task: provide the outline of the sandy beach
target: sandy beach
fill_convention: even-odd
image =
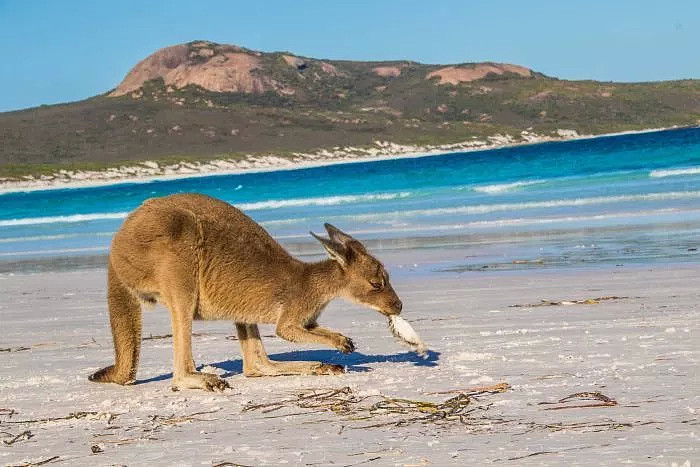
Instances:
[[[423,274],[408,267],[413,261],[410,250],[385,256],[388,268],[398,272],[392,281],[404,302],[404,314],[433,350],[426,361],[414,356],[391,338],[384,320],[378,313],[339,301],[333,302],[320,321],[355,339],[358,351],[347,356],[324,348],[294,345],[273,336],[273,328],[262,327],[268,352],[276,359],[315,359],[347,365],[345,376],[246,379],[241,373],[240,350],[229,322],[195,322],[194,357],[201,369],[224,375],[232,387],[223,394],[170,390],[171,348],[169,315],[161,308],[145,313],[142,355],[137,384],[126,387],[89,383],[86,375],[112,360],[111,337],[107,323],[104,270],[1,276],[0,337],[0,464],[9,465],[44,462],[68,465],[240,465],[467,465],[484,464],[525,465],[694,465],[700,458],[697,429],[700,406],[698,265],[688,264]]]

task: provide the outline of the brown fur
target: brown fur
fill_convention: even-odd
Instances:
[[[115,350],[115,365],[104,368],[90,376],[91,381],[127,384],[135,379],[141,338],[141,303],[160,302],[168,308],[171,316],[174,353],[173,387],[221,390],[228,385],[216,376],[197,372],[192,359],[191,332],[193,319],[235,321],[242,350],[245,375],[250,376],[342,373],[342,367],[318,362],[275,362],[268,359],[261,342],[257,323],[275,324],[278,336],[292,342],[323,344],[347,353],[354,350],[353,341],[339,333],[320,327],[316,320],[330,300],[341,296],[368,306],[388,315],[401,313],[401,303],[391,285],[383,265],[365,250],[360,242],[327,223],[328,239],[316,236],[332,258],[315,263],[304,263],[291,256],[260,226],[238,209],[220,200],[197,194],[178,194],[148,200],[128,217],[112,242],[108,272],[108,303]]]

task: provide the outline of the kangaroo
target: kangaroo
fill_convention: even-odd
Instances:
[[[329,224],[325,224],[328,239],[309,232],[327,251],[329,259],[313,263],[303,262],[293,257],[258,224],[232,205],[208,196],[197,194],[178,194],[147,200],[129,215],[113,239],[109,256],[107,294],[110,321],[115,351],[115,364],[99,370],[89,377],[90,381],[129,384],[135,380],[141,344],[141,304],[162,303],[169,311],[171,318],[174,356],[173,389],[200,389],[220,392],[229,385],[216,375],[198,372],[192,357],[191,338],[193,319],[234,321],[241,347],[244,375],[250,377],[288,375],[323,375],[344,373],[343,366],[311,361],[278,362],[269,359],[261,342],[258,323],[276,324],[276,335],[290,342],[323,344],[346,353],[354,351],[353,341],[341,334],[318,325],[317,318],[332,299],[342,297],[374,309],[387,316],[400,314],[403,305],[390,283],[386,269],[359,241]]]

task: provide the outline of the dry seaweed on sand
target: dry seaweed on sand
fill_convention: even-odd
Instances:
[[[494,394],[508,391],[511,387],[507,382],[503,382],[492,385],[486,386],[480,386],[474,387],[467,389],[459,389],[442,391],[432,392],[426,392],[423,394],[432,395],[453,394],[458,393],[462,393],[473,396],[487,394]]]
[[[343,423],[340,432],[349,429],[363,429],[387,427],[399,427],[420,424],[444,428],[461,426],[470,433],[518,430],[520,435],[535,431],[557,432],[562,431],[595,432],[626,429],[638,426],[661,423],[657,421],[618,422],[610,419],[589,421],[544,423],[504,416],[488,412],[492,404],[483,399],[488,396],[505,392],[512,388],[504,382],[493,385],[425,394],[457,394],[442,401],[431,401],[392,397],[379,394],[361,396],[354,393],[350,387],[334,389],[305,389],[281,400],[260,404],[250,403],[244,406],[243,412],[258,411],[268,418],[310,415],[330,412],[339,416],[338,422]],[[560,405],[550,409],[582,407],[615,406],[617,401],[600,393],[577,393],[547,404],[563,404],[583,400],[595,400],[595,404],[577,405]],[[305,423],[321,423],[329,420],[314,420]],[[266,415],[280,410],[280,414]],[[300,413],[293,409],[304,409]]]
[[[577,446],[573,447],[549,451],[538,451],[506,459],[495,459],[494,462],[505,460],[511,461],[515,460],[519,460],[527,458],[532,457],[543,455],[554,454],[558,454],[563,452],[576,451],[594,448],[599,447],[603,447],[610,446],[610,443],[599,445],[595,445]]]
[[[210,421],[212,420],[200,418],[199,416],[218,412],[221,409],[213,409],[215,410],[196,412],[188,415],[178,416],[173,415],[175,414],[169,416],[153,415],[150,420],[151,422],[155,422],[159,424],[166,425],[177,425],[193,421]]]
[[[269,413],[285,407],[295,407],[303,409],[321,409],[338,413],[342,413],[348,410],[349,404],[361,402],[364,398],[357,397],[348,386],[338,389],[311,389],[297,393],[289,398],[274,402],[259,404],[246,404],[242,410],[244,412],[260,410],[263,413]]]
[[[549,423],[536,423],[534,422],[522,423],[529,428],[520,435],[539,430],[545,430],[553,432],[568,431],[591,432],[600,432],[630,428],[634,427],[658,424],[662,424],[663,422],[653,420],[649,421],[619,422],[607,419],[603,421],[588,421],[568,423],[561,422]]]
[[[167,339],[172,338],[172,333],[169,333],[165,334],[157,335],[149,334],[149,336],[142,337],[141,341],[154,340]],[[204,336],[209,334],[211,333],[201,333],[193,332],[191,337],[199,337]]]
[[[30,347],[22,346],[17,346],[19,347],[11,348],[12,347],[4,348],[0,348],[0,352],[18,352],[23,351],[30,350]]]
[[[245,464],[241,464],[225,461],[214,464],[212,467],[252,467]]]
[[[14,409],[8,408],[0,408],[0,416],[6,416],[9,418],[13,418],[11,417],[17,413],[18,412]]]
[[[116,414],[106,412],[86,411],[78,411],[62,417],[50,417],[37,419],[23,420],[13,420],[2,422],[8,424],[21,424],[44,423],[76,419],[84,419],[97,420],[106,418],[108,424],[119,416]]]
[[[599,392],[579,392],[565,397],[555,402],[540,402],[539,405],[547,405],[564,404],[553,407],[546,408],[543,410],[558,410],[574,408],[610,407],[618,405],[617,401]],[[568,404],[571,402],[576,402],[585,401],[587,400],[594,400],[599,402],[587,404]]]
[[[40,461],[34,462],[29,462],[22,464],[15,465],[9,467],[30,467],[43,465],[54,461],[60,458],[60,456],[56,455]]]
[[[335,389],[310,389],[299,392],[283,400],[262,404],[248,404],[243,408],[243,412],[258,411],[265,414],[285,408],[290,409],[304,409],[304,412],[291,414],[292,415],[302,415],[314,413],[329,412],[345,417],[345,421],[378,420],[378,423],[349,428],[369,428],[385,426],[403,426],[416,423],[444,424],[451,423],[471,424],[470,413],[488,411],[488,405],[479,405],[476,396],[495,394],[507,390],[510,386],[503,383],[494,387],[479,388],[471,393],[460,391],[454,396],[439,402],[390,397],[383,395],[360,396],[354,393],[350,387]]]
[[[471,397],[465,394],[459,394],[440,403],[398,398],[392,398],[386,397],[371,406],[368,411],[371,416],[389,414],[402,416],[396,420],[367,425],[358,428],[367,428],[387,426],[403,426],[415,423],[436,423],[453,422],[468,423],[467,414],[484,407],[469,407],[472,402]]]
[[[30,430],[26,430],[16,435],[6,432],[0,432],[11,437],[9,439],[3,440],[3,444],[10,446],[19,441],[31,439],[34,436]]]
[[[591,298],[576,300],[570,300],[554,301],[546,299],[542,299],[539,303],[529,304],[519,304],[509,305],[510,308],[529,308],[546,306],[575,305],[593,305],[605,301],[629,299],[631,297],[623,296],[602,296],[604,297]]]

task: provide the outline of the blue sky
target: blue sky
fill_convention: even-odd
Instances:
[[[0,111],[81,99],[103,92],[115,86],[135,63],[159,48],[196,39],[206,39],[266,51],[286,50],[311,57],[367,60],[410,59],[428,63],[450,63],[488,60],[520,64],[559,78],[625,81],[642,81],[700,77],[700,1],[593,0],[579,1],[435,0],[315,1],[228,1],[68,0],[0,0]]]

